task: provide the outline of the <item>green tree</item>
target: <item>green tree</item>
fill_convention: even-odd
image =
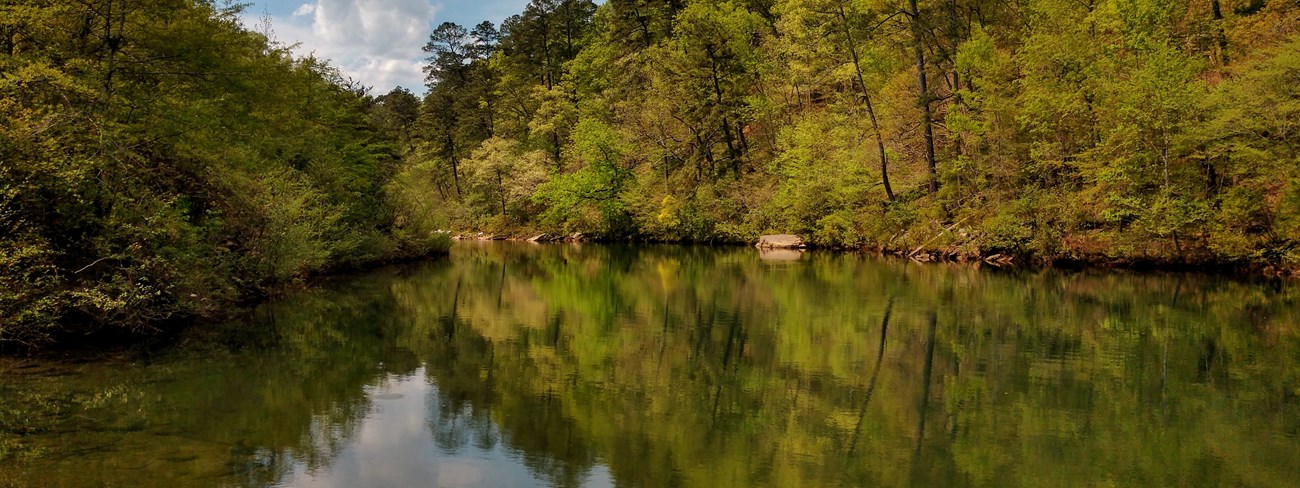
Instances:
[[[501,138],[493,138],[484,142],[465,162],[465,169],[470,188],[472,192],[469,201],[482,209],[486,215],[495,215],[507,221],[511,219],[511,212],[527,215],[527,209],[518,208],[528,203],[537,187],[547,180],[545,153],[538,151],[524,151],[513,141]]]
[[[109,329],[115,332],[149,332],[197,315],[218,315],[234,301],[264,295],[271,287],[312,274],[398,256],[402,242],[390,232],[395,211],[383,189],[398,167],[401,137],[373,120],[374,101],[325,62],[292,56],[287,47],[241,27],[238,8],[191,0],[97,0],[77,3],[23,0],[0,7],[4,54],[0,59],[0,191],[0,285],[0,347],[15,341],[32,344]]]

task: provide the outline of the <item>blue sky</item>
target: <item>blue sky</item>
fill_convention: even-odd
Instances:
[[[402,86],[418,94],[424,94],[422,66],[424,54],[421,50],[433,28],[438,24],[449,21],[471,26],[485,20],[498,24],[508,16],[521,12],[529,0],[246,0],[252,4],[243,14],[245,24],[256,30],[264,30],[262,19],[269,19],[272,37],[284,44],[300,44],[296,50],[299,55],[314,54],[320,58],[327,58],[347,76],[373,88],[372,93],[381,95],[396,86]]]

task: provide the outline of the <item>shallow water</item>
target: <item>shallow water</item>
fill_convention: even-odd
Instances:
[[[922,265],[842,254],[760,255],[752,249],[461,243],[449,259],[336,280],[268,306],[228,325],[199,329],[162,351],[78,363],[7,360],[0,368],[0,486],[709,486],[1294,486],[1300,477],[1300,296],[1292,285],[1242,283],[1204,276],[992,271],[960,266]]]

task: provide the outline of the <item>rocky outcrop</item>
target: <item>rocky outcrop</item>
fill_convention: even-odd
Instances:
[[[571,234],[552,234],[548,233],[532,234],[521,234],[517,232],[498,234],[492,234],[484,232],[464,232],[452,236],[452,240],[463,241],[512,241],[537,243],[560,242],[577,243],[590,241],[589,237],[581,233],[576,232]]]
[[[452,240],[463,241],[471,240],[486,241],[491,241],[506,240],[506,236],[495,235],[482,232],[475,233],[463,233],[452,236]]]
[[[784,234],[778,235],[769,235],[761,236],[756,245],[759,249],[803,249],[807,247],[805,241],[800,237],[796,235]]]

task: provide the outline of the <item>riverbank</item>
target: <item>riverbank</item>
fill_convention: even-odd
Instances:
[[[39,343],[0,343],[0,354],[47,354],[79,356],[107,345],[111,348],[149,348],[170,343],[176,335],[192,327],[221,322],[244,313],[256,305],[280,299],[330,280],[384,267],[423,261],[446,256],[452,242],[530,242],[540,244],[620,243],[625,244],[697,244],[719,246],[753,246],[761,237],[746,241],[721,239],[703,243],[684,240],[612,238],[588,234],[515,230],[511,232],[469,232],[447,233],[446,246],[428,254],[395,256],[333,268],[249,291],[235,299],[212,304],[201,312],[180,315],[149,323],[147,328],[123,328],[106,325],[69,327]],[[918,247],[902,246],[864,246],[855,248],[808,243],[799,250],[862,253],[921,264],[965,264],[995,269],[1038,270],[1052,269],[1074,271],[1105,270],[1157,273],[1165,272],[1220,275],[1244,280],[1267,279],[1293,279],[1297,274],[1295,269],[1268,265],[1136,257],[1117,257],[1098,254],[1043,257],[1025,253],[982,252],[973,246]]]
[[[806,249],[865,253],[922,263],[940,264],[947,263],[976,264],[997,268],[1082,270],[1125,270],[1139,272],[1171,272],[1213,274],[1244,278],[1293,279],[1300,276],[1300,267],[1276,262],[1253,262],[1241,260],[1219,260],[1207,253],[1188,252],[1184,254],[1108,254],[1095,249],[1076,248],[1063,250],[1058,254],[1046,255],[1025,251],[987,250],[971,239],[961,244],[931,245],[910,245],[897,243],[869,244],[854,246],[821,243],[800,237]],[[687,239],[610,237],[577,232],[569,233],[531,229],[514,229],[496,232],[470,231],[451,232],[455,241],[503,241],[549,243],[580,243],[585,242],[610,243],[701,244],[706,245],[755,246],[764,236],[757,236],[744,240],[722,237],[703,241]]]
[[[884,252],[922,261],[963,260],[999,264],[1213,270],[1292,277],[1300,266],[1300,133],[1292,125],[1300,116],[1294,73],[1300,70],[1300,4],[1272,1],[1210,20],[1207,7],[1180,2],[1150,11],[1128,4],[1097,9],[1090,3],[1039,7],[1011,1],[992,7],[924,8],[900,17],[861,4],[838,14],[789,0],[764,13],[706,4],[648,14],[668,25],[690,26],[653,33],[613,20],[590,23],[590,34],[559,72],[541,78],[534,56],[516,47],[534,40],[509,31],[482,59],[465,60],[483,80],[432,85],[421,110],[450,116],[440,124],[423,127],[424,148],[407,159],[419,165],[418,182],[448,227],[496,231],[516,227],[658,242],[745,242],[772,231],[799,234],[820,247]],[[876,23],[893,24],[880,40],[853,29]],[[601,19],[625,19],[632,14],[610,3]],[[480,91],[494,81],[499,99]],[[939,36],[929,32],[936,25],[953,26]],[[728,46],[716,58],[707,46]],[[712,83],[701,83],[700,73],[712,73]],[[840,26],[835,33],[808,26]]]
[[[46,331],[35,341],[0,340],[0,356],[34,356],[45,357],[66,356],[82,358],[105,353],[115,354],[132,349],[150,349],[171,344],[177,336],[192,328],[224,322],[247,312],[259,305],[286,297],[317,286],[323,282],[395,266],[399,266],[447,257],[452,241],[445,237],[421,253],[393,254],[370,260],[341,263],[285,280],[267,283],[241,290],[233,296],[212,298],[189,297],[205,306],[178,312],[164,318],[126,327],[115,324],[90,322],[66,323]]]
[[[0,347],[35,347],[72,340],[97,340],[105,334],[154,335],[201,317],[223,316],[228,309],[276,294],[276,288],[325,274],[444,252],[425,195],[404,180],[412,119],[396,112],[419,103],[414,94],[401,90],[377,96],[346,79],[323,59],[297,57],[263,32],[244,28],[239,7],[199,1],[81,3],[21,1],[3,8],[0,75]]]

